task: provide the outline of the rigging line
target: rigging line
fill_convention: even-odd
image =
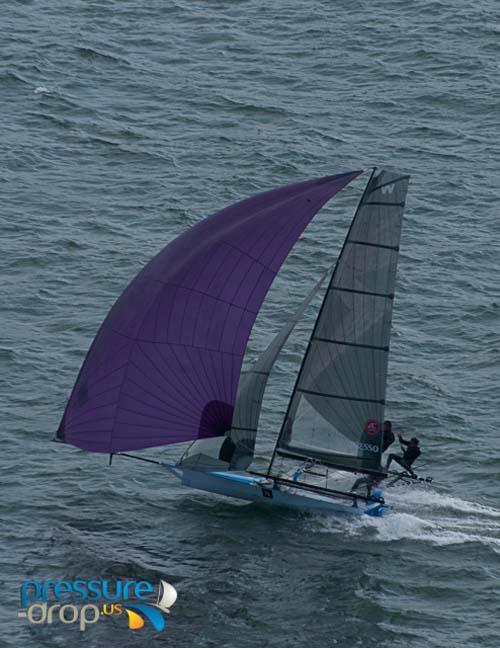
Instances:
[[[113,456],[119,456],[133,459],[148,463],[164,466],[164,462],[157,460],[150,459],[136,455],[128,453],[120,452],[114,452],[116,453],[110,452],[110,465]]]

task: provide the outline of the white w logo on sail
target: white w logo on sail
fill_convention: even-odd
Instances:
[[[383,194],[392,194],[394,189],[394,184],[391,184],[380,187]]]

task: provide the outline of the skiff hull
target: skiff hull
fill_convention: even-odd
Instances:
[[[269,479],[262,477],[257,477],[245,472],[205,472],[164,464],[166,468],[176,475],[184,485],[199,490],[205,491],[269,506],[279,506],[311,513],[328,513],[348,515],[359,515],[363,514],[380,515],[383,508],[380,504],[374,503],[366,507],[362,502],[353,504],[351,500],[322,495],[298,488],[277,486]]]

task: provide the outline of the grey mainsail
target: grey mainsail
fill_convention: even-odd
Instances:
[[[284,457],[313,459],[334,467],[367,472],[381,472],[380,466],[391,321],[402,219],[409,177],[383,170],[372,174],[357,210],[329,285],[304,358],[278,440],[275,453]]]
[[[194,443],[185,454],[181,461],[181,465],[194,467],[205,470],[220,470],[227,469],[229,463],[231,468],[243,470],[247,468],[253,460],[256,437],[264,393],[270,374],[279,355],[284,345],[298,322],[330,273],[329,269],[319,279],[291,318],[280,330],[247,372],[243,371],[240,375],[232,427],[229,436],[234,445],[232,457],[230,462],[219,460],[219,454],[222,442],[222,438],[201,440]]]

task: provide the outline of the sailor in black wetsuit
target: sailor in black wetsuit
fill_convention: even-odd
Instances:
[[[390,454],[387,461],[386,468],[388,472],[391,462],[394,460],[414,477],[417,475],[412,471],[411,466],[421,453],[419,446],[419,441],[415,436],[409,441],[404,440],[401,435],[397,436],[402,447],[407,446],[402,455]]]
[[[395,437],[392,428],[392,422],[388,420],[385,420],[384,423],[383,436],[382,453],[384,453],[394,441]]]

